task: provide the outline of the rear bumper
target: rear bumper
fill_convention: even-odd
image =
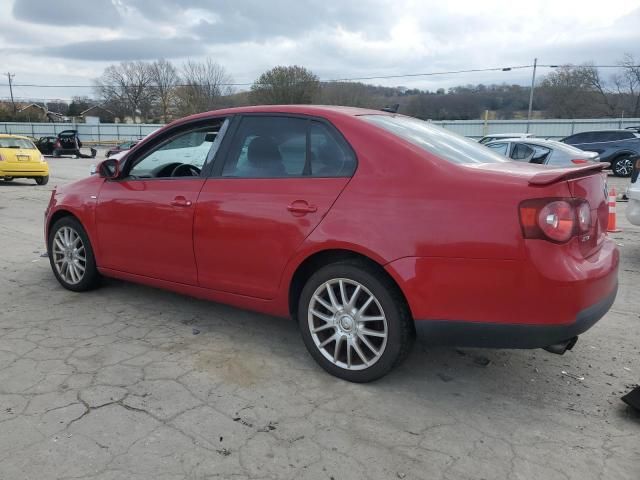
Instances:
[[[563,325],[533,325],[486,323],[445,320],[438,321],[422,320],[415,320],[416,330],[423,343],[434,345],[498,348],[540,348],[566,341],[583,333],[589,329],[606,314],[615,301],[618,286],[616,282],[614,290],[598,302],[580,311],[572,323]]]
[[[0,169],[0,177],[25,178],[30,178],[41,177],[49,175],[48,169],[34,170],[26,170]]]

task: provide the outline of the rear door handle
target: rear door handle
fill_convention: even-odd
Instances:
[[[192,204],[192,202],[186,199],[186,198],[182,196],[178,196],[174,198],[174,200],[169,203],[173,206],[180,207],[190,207]]]
[[[295,213],[304,214],[309,213],[313,213],[317,211],[317,207],[315,205],[311,205],[307,202],[303,200],[297,200],[289,204],[287,208],[290,212]]]

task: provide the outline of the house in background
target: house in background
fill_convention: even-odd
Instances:
[[[36,103],[30,103],[18,109],[18,113],[30,122],[60,122],[68,120],[63,114],[57,112],[49,111],[46,106]]]
[[[110,110],[101,105],[94,105],[83,111],[80,113],[80,117],[83,118],[86,123],[96,124],[99,123],[118,123],[119,121],[118,117]]]

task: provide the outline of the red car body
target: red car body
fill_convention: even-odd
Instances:
[[[313,178],[227,179],[213,173],[199,177],[139,180],[109,180],[97,175],[54,190],[46,215],[46,229],[61,216],[73,215],[82,223],[92,244],[98,269],[103,275],[133,281],[277,316],[291,316],[301,287],[297,280],[307,270],[333,257],[350,256],[364,257],[384,269],[401,290],[418,330],[427,330],[432,341],[448,344],[527,348],[542,347],[577,336],[602,317],[613,303],[617,289],[618,250],[606,234],[607,211],[606,183],[600,165],[562,169],[514,162],[469,164],[455,164],[361,118],[361,115],[390,115],[394,114],[341,107],[301,106],[268,106],[213,111],[179,120],[141,141],[124,157],[123,162],[172,130],[201,119],[259,114],[307,116],[329,122],[342,134],[357,156],[357,169],[351,178]],[[520,207],[523,201],[545,198],[586,199],[592,219],[589,230],[562,243],[524,236]]]

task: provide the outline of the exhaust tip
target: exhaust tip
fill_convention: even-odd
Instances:
[[[567,350],[571,350],[574,347],[578,340],[577,336],[572,338],[556,344],[550,345],[542,348],[551,353],[560,355],[564,354]]]

